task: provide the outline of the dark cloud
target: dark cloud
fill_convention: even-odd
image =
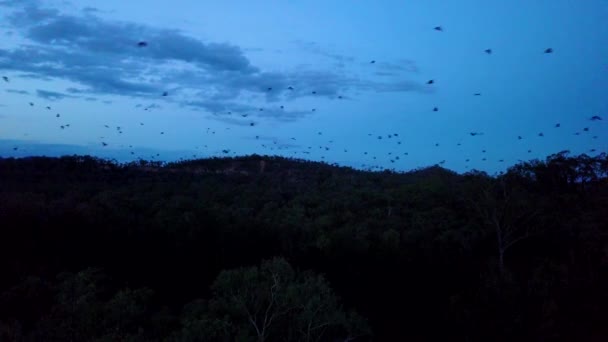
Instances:
[[[191,101],[185,102],[185,105],[192,107],[203,109],[208,112],[217,115],[227,115],[227,113],[234,113],[234,115],[247,114],[251,113],[258,109],[253,106],[234,102],[230,102],[219,100],[215,100],[211,99],[209,100],[205,100]]]
[[[9,89],[4,90],[8,93],[24,95],[28,95],[31,94],[27,91],[25,90]]]
[[[246,122],[248,126],[253,120],[266,118],[286,122],[292,122],[307,116],[313,114],[312,110],[286,110],[277,106],[261,108],[233,102],[215,101],[191,101],[186,104],[192,107],[201,108],[210,113],[212,113],[211,118],[228,123],[234,123],[239,122],[239,126]],[[243,114],[248,116],[242,117]]]
[[[406,59],[401,59],[394,61],[376,61],[372,58],[369,60],[361,61],[359,65],[366,66],[370,65],[370,60],[374,60],[373,67],[376,71],[375,74],[379,76],[402,76],[406,73],[415,73],[419,72],[419,68],[414,61]],[[355,58],[354,57],[328,51],[329,49],[321,47],[319,43],[300,40],[293,42],[302,50],[334,60],[338,66],[344,67],[355,62]]]
[[[395,62],[377,61],[373,64],[371,64],[371,67],[375,75],[382,77],[395,77],[400,78],[405,76],[405,75],[418,73],[419,69],[416,63],[410,60],[403,59]],[[371,63],[367,62],[361,65],[369,65]]]
[[[82,13],[83,12],[87,14],[90,14],[102,12],[100,10],[94,7],[86,7],[82,9]]]
[[[275,109],[271,109],[260,112],[256,115],[263,118],[271,118],[279,121],[288,122],[292,122],[313,114],[312,110],[289,110]]]
[[[396,62],[380,62],[376,63],[376,68],[382,72],[391,73],[415,73],[419,72],[419,68],[414,61],[405,59],[403,59]]]
[[[125,57],[134,55],[149,61],[162,61],[176,60],[195,64],[205,69],[238,71],[246,73],[257,71],[243,54],[239,47],[222,43],[204,43],[194,38],[189,37],[176,30],[160,29],[132,23],[106,21],[93,15],[80,17],[62,14],[54,9],[46,9],[33,5],[27,5],[24,9],[18,10],[9,17],[9,22],[25,32],[25,36],[37,43],[46,44],[52,44],[55,49],[61,48],[78,51],[82,53],[108,54]],[[148,46],[142,49],[136,45],[139,40],[148,41]]]
[[[355,61],[354,57],[337,53],[327,51],[327,49],[322,48],[319,43],[307,41],[297,40],[293,42],[301,49],[305,51],[325,57],[333,60],[338,63],[343,64],[351,63]]]
[[[70,87],[66,89],[66,92],[73,94],[83,94],[88,92],[86,90]]]
[[[79,85],[66,89],[67,94],[41,91],[36,95],[50,99],[58,99],[80,95],[116,95],[156,100],[165,91],[170,90],[170,95],[162,100],[205,110],[211,113],[225,112],[248,113],[253,117],[293,121],[311,114],[309,110],[286,111],[275,109],[254,111],[260,107],[278,107],[273,103],[314,96],[331,100],[338,95],[349,98],[346,94],[358,91],[402,92],[407,91],[427,91],[422,85],[400,79],[396,76],[389,81],[366,80],[343,72],[309,69],[300,65],[291,71],[274,72],[261,70],[253,65],[240,47],[228,43],[206,42],[186,35],[180,31],[126,22],[110,21],[97,16],[95,8],[85,8],[83,15],[70,15],[53,8],[45,8],[36,0],[3,0],[0,4],[9,10],[6,15],[8,25],[26,39],[26,43],[16,47],[0,49],[0,69],[22,72],[19,77],[51,81],[59,79],[71,81]],[[317,43],[302,43],[303,48],[341,63],[352,63],[355,58],[322,50]],[[402,61],[397,63],[378,63],[378,72],[393,73],[405,72],[416,66],[412,62]],[[138,41],[145,41],[149,44],[143,48],[137,46]]]
[[[66,98],[76,98],[76,96],[74,96],[57,92],[37,89],[36,91],[36,95],[41,98],[52,101],[59,100]]]
[[[21,6],[38,4],[40,2],[37,0],[0,0],[0,6],[12,7],[17,6]]]
[[[0,50],[0,68],[24,71],[42,78],[63,78],[80,83],[88,87],[80,92],[115,94],[131,96],[150,96],[161,91],[162,86],[145,81],[154,76],[146,73],[150,66],[177,61],[191,63],[197,67],[197,71],[205,73],[228,71],[246,75],[257,71],[249,62],[238,47],[227,44],[204,43],[173,30],[159,29],[128,23],[105,21],[92,15],[81,17],[65,15],[54,9],[45,9],[31,3],[23,8],[16,9],[9,17],[9,22],[35,44],[23,45],[13,50]],[[137,47],[138,40],[150,41],[148,47],[142,49]]]
[[[42,80],[65,79],[77,82],[89,87],[88,89],[82,89],[81,92],[135,96],[147,96],[158,93],[161,88],[156,86],[134,80],[138,75],[135,69],[131,69],[128,61],[121,61],[115,56],[97,56],[93,54],[85,54],[74,51],[59,49],[53,47],[43,48],[29,45],[20,47],[12,51],[0,50],[0,69],[9,69],[23,71],[29,73],[21,77],[44,79]],[[142,65],[136,70],[140,71],[145,67]]]

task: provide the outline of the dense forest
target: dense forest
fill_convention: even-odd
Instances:
[[[435,166],[404,173],[363,171],[307,161],[265,156],[180,161],[173,163],[139,161],[126,164],[84,156],[46,158],[0,159],[0,341],[516,341],[608,341],[608,156],[571,156],[565,151],[542,160],[524,161],[495,176],[477,171],[460,174]]]

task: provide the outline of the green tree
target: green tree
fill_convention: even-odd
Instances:
[[[533,221],[541,211],[541,204],[533,198],[532,194],[528,192],[511,179],[503,176],[495,180],[484,175],[474,175],[473,189],[469,189],[470,203],[484,225],[490,228],[495,236],[499,275],[506,276],[505,257],[507,251],[520,242],[539,232]]]
[[[329,336],[340,336],[347,339],[357,335],[367,334],[369,330],[364,320],[355,314],[348,315],[344,313],[327,281],[321,276],[309,272],[297,273],[282,257],[262,262],[260,267],[241,268],[221,272],[212,286],[213,296],[210,302],[210,308],[216,317],[225,317],[232,326],[238,338],[254,337],[257,341],[281,340],[304,341],[320,341]]]
[[[147,317],[148,307],[148,301],[152,295],[152,291],[148,289],[140,289],[132,290],[128,288],[118,291],[104,306],[104,315],[103,320],[105,323],[105,333],[102,340],[114,341],[118,340],[123,341],[129,340],[133,341],[138,340],[143,340],[142,335],[143,330],[142,325]]]
[[[103,276],[101,272],[97,269],[90,268],[74,274],[72,273],[63,273],[58,276],[58,284],[56,290],[55,304],[48,318],[42,320],[41,332],[45,335],[40,337],[41,339],[55,341],[85,341],[96,335],[100,330],[100,325],[99,323],[103,316],[103,308],[98,298],[101,291],[99,284]]]

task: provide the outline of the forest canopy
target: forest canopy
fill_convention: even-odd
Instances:
[[[267,156],[189,160],[171,163],[140,161],[124,164],[87,156],[11,158],[0,160],[0,340],[5,341],[385,341],[396,340],[421,341],[538,341],[603,340],[608,338],[608,238],[608,156],[571,156],[566,151],[541,160],[524,161],[495,176],[477,171],[460,174],[436,166],[405,172],[369,172],[315,162]]]

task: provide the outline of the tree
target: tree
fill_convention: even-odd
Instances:
[[[495,236],[498,259],[498,267],[500,276],[505,277],[505,254],[511,247],[535,234],[540,232],[534,227],[533,222],[540,212],[539,202],[535,201],[531,193],[527,192],[513,179],[507,175],[492,179],[484,175],[475,175],[472,183],[474,188],[470,189],[471,193],[470,203],[484,224],[492,230]]]
[[[252,336],[259,341],[275,340],[319,341],[328,336],[340,336],[346,339],[369,333],[366,322],[355,314],[346,315],[339,305],[338,300],[324,277],[309,272],[297,273],[283,258],[276,258],[271,260],[263,261],[260,267],[240,268],[221,272],[212,286],[213,296],[210,302],[210,310],[218,317],[226,317],[238,337]],[[351,322],[359,322],[355,327]]]
[[[41,331],[46,335],[41,339],[48,340],[79,341],[86,340],[95,335],[100,331],[99,321],[103,317],[102,310],[102,306],[99,300],[99,295],[102,290],[99,285],[100,281],[104,276],[99,269],[88,268],[75,274],[66,272],[57,276],[58,284],[56,289],[57,293],[55,299],[56,303],[52,309],[50,316],[42,320],[42,327]]]
[[[115,294],[104,306],[103,320],[105,323],[105,333],[103,338],[113,341],[119,340],[123,341],[128,340],[144,340],[141,336],[142,326],[145,320],[148,311],[147,304],[153,292],[147,288],[133,290],[126,288]]]

